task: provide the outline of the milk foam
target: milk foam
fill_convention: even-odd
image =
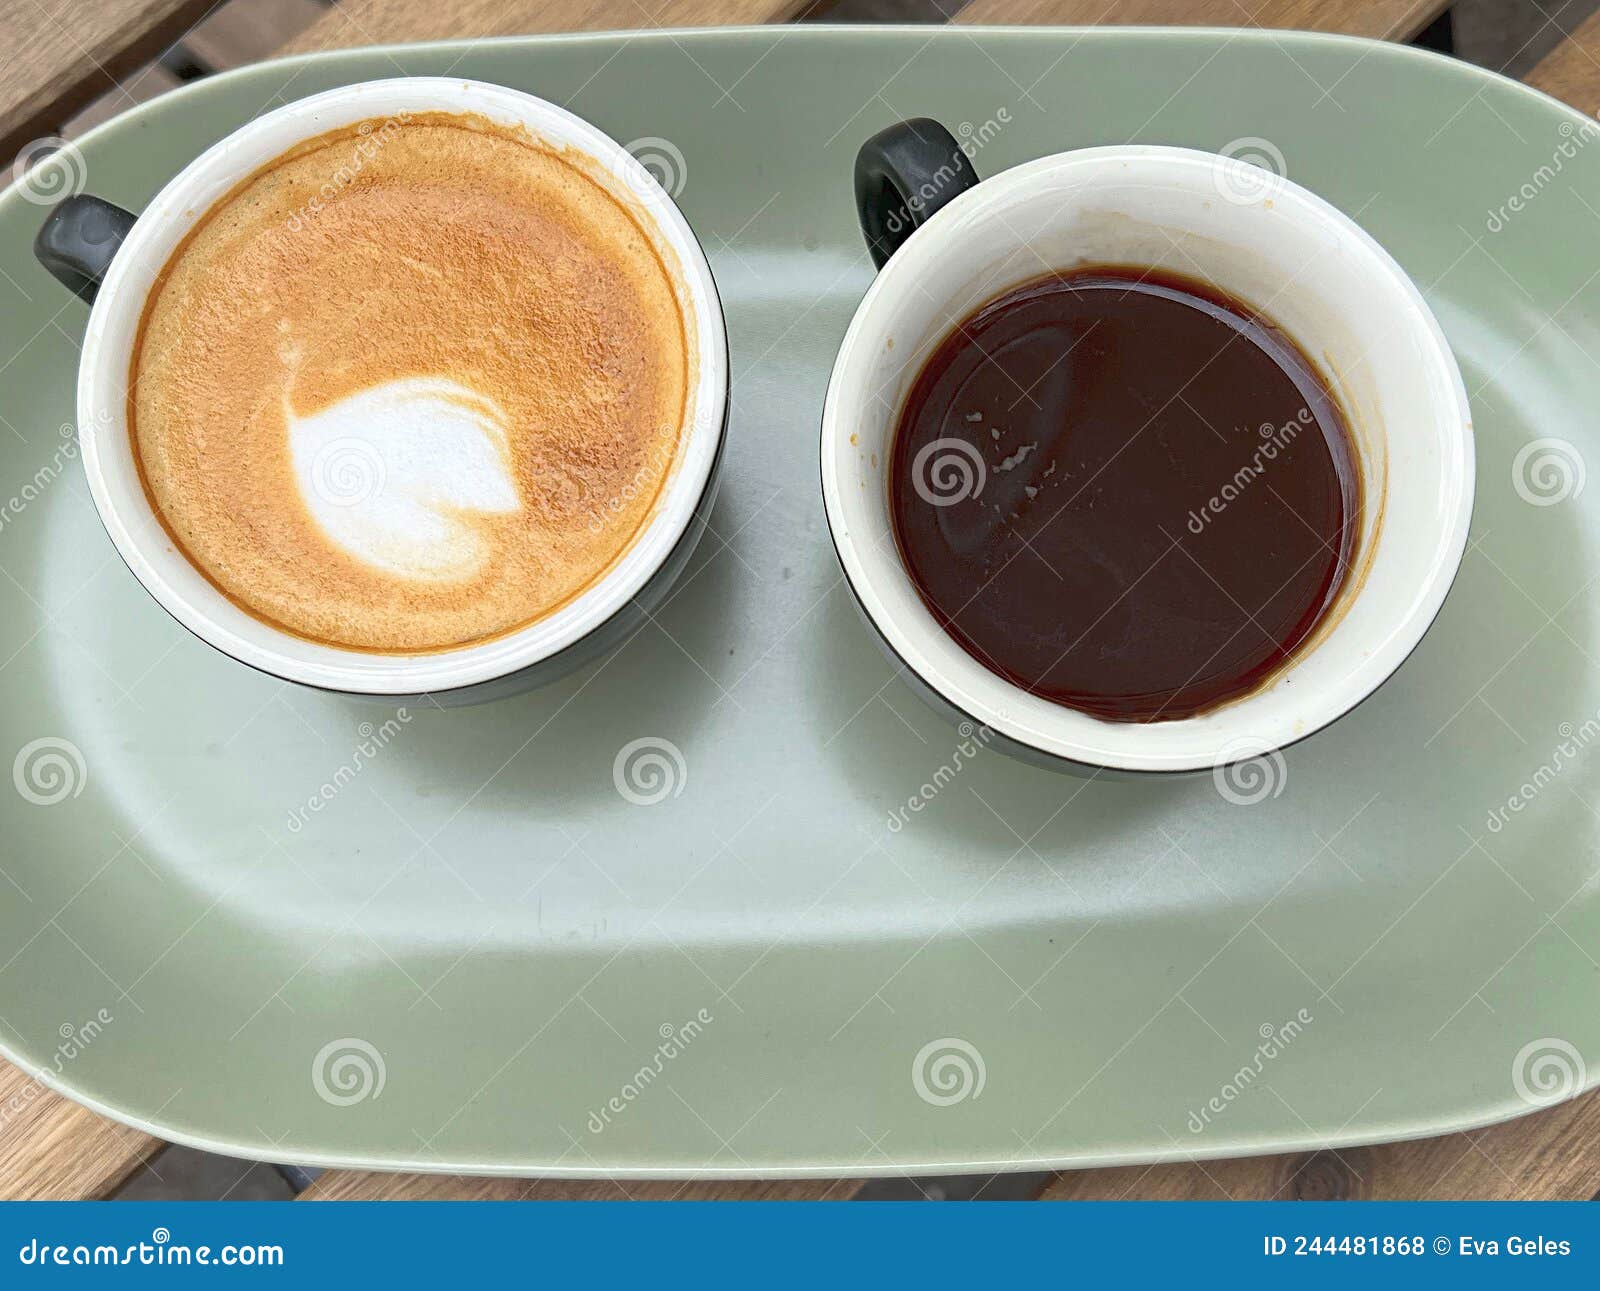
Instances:
[[[284,401],[293,468],[304,504],[329,540],[350,556],[394,576],[421,581],[459,580],[476,575],[490,555],[490,544],[474,523],[476,515],[515,513],[522,506],[511,474],[509,438],[502,409],[493,401],[446,377],[398,379],[354,394],[313,415],[299,418]]]

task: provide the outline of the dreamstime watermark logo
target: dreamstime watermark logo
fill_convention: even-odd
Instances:
[[[1287,767],[1282,753],[1276,748],[1266,746],[1263,741],[1246,738],[1232,742],[1221,751],[1219,763],[1213,769],[1214,784],[1221,797],[1234,805],[1249,806],[1282,796],[1287,780]]]
[[[682,151],[669,140],[653,136],[636,139],[624,146],[631,159],[624,169],[624,181],[636,196],[647,200],[657,197],[659,191],[664,191],[672,198],[679,196],[687,185],[688,167]]]
[[[1257,1030],[1261,1039],[1250,1062],[1240,1067],[1204,1105],[1189,1112],[1187,1127],[1192,1134],[1199,1134],[1261,1077],[1267,1064],[1279,1056],[1315,1019],[1306,1008],[1300,1008],[1293,1017],[1281,1024],[1263,1022]]]
[[[911,1078],[913,1087],[920,1098],[930,1105],[941,1107],[949,1106],[980,1097],[986,1084],[986,1066],[978,1049],[968,1041],[954,1037],[943,1037],[929,1042],[920,1049],[911,1064]]]
[[[931,441],[918,450],[912,461],[913,487],[923,501],[935,507],[950,506],[967,499],[975,499],[980,496],[987,481],[987,470],[983,454],[973,445],[963,439],[948,437]]]
[[[369,120],[358,124],[355,145],[348,160],[344,161],[320,187],[317,194],[284,222],[292,233],[300,233],[311,220],[320,214],[334,197],[354,184],[367,163],[382,150],[411,119],[411,112],[403,110],[382,121]]]
[[[41,467],[11,497],[0,504],[0,532],[24,512],[29,505],[44,493],[79,455],[76,429],[72,423],[64,423],[58,428],[62,440],[55,449],[50,461]]]
[[[1525,502],[1538,507],[1553,506],[1582,494],[1586,481],[1586,464],[1578,448],[1569,441],[1555,437],[1545,437],[1528,442],[1517,452],[1512,465],[1512,482],[1517,495]]]
[[[92,1044],[115,1019],[108,1009],[101,1008],[90,1018],[82,1023],[64,1022],[57,1029],[59,1041],[54,1053],[45,1065],[57,1076]],[[12,1091],[0,1107],[0,1128],[21,1115],[35,1102],[49,1092],[48,1086],[36,1076]]]
[[[322,811],[368,765],[378,756],[413,718],[408,709],[400,706],[392,716],[376,726],[370,721],[362,721],[357,728],[358,741],[347,760],[301,804],[292,809],[285,824],[290,833],[299,833],[310,820],[311,816]]]
[[[1578,760],[1581,754],[1600,734],[1600,712],[1576,727],[1570,722],[1563,722],[1558,726],[1559,743],[1555,745],[1543,763],[1508,796],[1504,803],[1490,810],[1484,822],[1489,833],[1499,834],[1510,822],[1512,817],[1521,813],[1559,776]]]
[[[618,793],[628,802],[638,806],[653,806],[671,797],[681,796],[687,783],[688,771],[686,759],[677,745],[661,737],[647,736],[631,741],[619,750],[613,761],[613,782]]]
[[[33,1237],[18,1251],[18,1262],[24,1266],[75,1268],[157,1267],[166,1268],[284,1266],[285,1254],[282,1244],[227,1244],[217,1247],[172,1242],[172,1232],[165,1226],[155,1226],[146,1241],[130,1242],[123,1245],[101,1242],[93,1246],[81,1243],[71,1245]]]
[[[50,136],[29,142],[13,161],[12,178],[21,196],[34,205],[52,205],[82,193],[87,183],[87,165],[77,145],[57,136]]]
[[[919,813],[943,791],[994,737],[994,731],[986,725],[975,726],[969,721],[962,721],[957,729],[962,741],[956,745],[949,759],[934,772],[933,776],[890,813],[887,822],[887,827],[891,833],[899,833],[909,821],[911,815]]]
[[[330,1041],[318,1051],[311,1065],[312,1086],[323,1101],[334,1106],[349,1106],[380,1097],[386,1083],[386,1067],[382,1054],[368,1041],[353,1036]]]
[[[81,794],[87,782],[87,766],[81,750],[71,741],[56,736],[45,736],[33,740],[22,747],[15,756],[13,764],[13,784],[21,797],[35,806],[52,806]]]
[[[646,459],[623,486],[601,503],[589,507],[587,527],[590,533],[599,534],[609,522],[621,516],[645,493],[654,491],[663,475],[670,467],[675,456],[675,445],[667,446],[657,444],[647,455]],[[576,492],[581,491],[579,485],[573,483],[569,486]]]
[[[1190,510],[1186,525],[1191,533],[1199,536],[1212,519],[1221,515],[1228,505],[1260,477],[1281,452],[1286,451],[1303,429],[1314,423],[1314,416],[1309,408],[1304,408],[1290,421],[1276,427],[1264,422],[1259,428],[1260,441],[1249,461],[1240,466],[1228,482],[1197,511]]]
[[[664,1072],[666,1065],[681,1054],[715,1019],[706,1008],[700,1008],[694,1016],[680,1025],[664,1022],[657,1028],[661,1040],[650,1061],[640,1067],[600,1109],[589,1113],[587,1127],[591,1134],[599,1135],[640,1096]]]
[[[1531,1106],[1544,1107],[1573,1097],[1585,1088],[1587,1075],[1584,1060],[1576,1047],[1563,1039],[1548,1037],[1532,1041],[1522,1047],[1513,1060],[1511,1072],[1513,1086],[1518,1096]]]
[[[1486,212],[1485,227],[1491,235],[1500,232],[1551,184],[1565,169],[1566,163],[1576,157],[1579,151],[1600,133],[1600,124],[1586,118],[1580,126],[1566,120],[1557,127],[1561,140],[1552,153],[1549,161],[1539,167],[1497,209]]]
[[[950,160],[942,164],[922,181],[914,191],[903,194],[903,204],[890,211],[885,221],[885,230],[891,235],[897,235],[918,223],[918,217],[925,211],[938,205],[937,200],[953,183],[965,176],[969,183],[972,177],[971,168],[960,166],[953,155]],[[957,144],[960,154],[970,160],[997,137],[1013,119],[1008,107],[1000,107],[992,117],[977,126],[965,120],[957,127]]]
[[[312,462],[312,486],[315,493],[330,505],[345,508],[361,505],[377,497],[385,487],[387,472],[383,456],[373,444],[363,438],[346,436],[331,440],[318,451]]]
[[[1250,205],[1271,197],[1284,190],[1287,176],[1286,162],[1282,151],[1268,139],[1252,136],[1235,139],[1221,149],[1212,167],[1214,187],[1225,200],[1238,205]]]
[[[1001,106],[992,117],[977,125],[965,120],[959,123],[955,131],[961,152],[969,159],[975,158],[980,151],[991,143],[1013,119],[1008,106]]]

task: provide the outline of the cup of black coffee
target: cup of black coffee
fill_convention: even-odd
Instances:
[[[893,125],[864,144],[855,167],[858,213],[879,273],[857,311],[834,368],[823,417],[822,472],[828,520],[850,588],[881,642],[924,694],[957,719],[989,727],[1001,748],[1055,765],[1139,772],[1192,772],[1258,756],[1314,733],[1366,698],[1414,651],[1442,604],[1464,552],[1473,494],[1473,430],[1460,372],[1422,295],[1388,254],[1353,221],[1305,189],[1232,158],[1165,146],[1100,147],[1045,158],[979,182],[961,145],[935,121]]]

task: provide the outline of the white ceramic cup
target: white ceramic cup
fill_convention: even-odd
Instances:
[[[891,128],[863,148],[856,181],[864,228],[882,269],[853,317],[835,364],[822,417],[821,468],[827,518],[849,585],[883,645],[939,708],[994,731],[1002,748],[1050,764],[1139,772],[1183,772],[1223,766],[1280,749],[1327,726],[1371,694],[1412,653],[1438,613],[1464,553],[1473,498],[1474,450],[1469,409],[1459,370],[1435,319],[1415,286],[1390,256],[1351,219],[1300,186],[1240,160],[1169,146],[1103,146],[1043,158],[978,182],[953,137],[925,119]],[[1280,324],[1324,372],[1354,431],[1363,487],[1362,525],[1350,578],[1319,630],[1265,686],[1239,700],[1187,719],[1149,723],[1108,722],[1043,699],[989,671],[942,630],[915,589],[898,555],[889,513],[887,475],[898,412],[925,359],[955,324],[988,299],[1043,272],[1088,264],[1150,265],[1208,281]]]
[[[77,403],[80,448],[95,505],[121,557],[152,596],[186,628],[232,658],[284,679],[339,692],[385,696],[431,694],[472,701],[549,680],[617,643],[660,597],[687,560],[711,504],[728,407],[728,359],[723,315],[708,263],[693,233],[668,194],[624,147],[561,107],[509,88],[451,78],[404,78],[358,84],[314,95],[265,114],[221,140],[183,169],[136,218],[93,198],[76,197],[53,213],[36,243],[41,260],[66,283],[93,301],[81,359]],[[151,509],[136,468],[126,417],[127,379],[137,328],[155,278],[186,233],[237,183],[304,140],[359,121],[404,121],[403,113],[475,113],[591,159],[594,173],[676,259],[674,278],[693,324],[697,363],[677,457],[653,514],[623,556],[576,600],[528,626],[482,643],[420,655],[389,655],[344,649],[295,637],[253,617],[218,591],[176,547]]]

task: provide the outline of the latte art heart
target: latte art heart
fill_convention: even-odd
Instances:
[[[521,505],[511,473],[509,436],[498,404],[445,377],[395,380],[350,396],[308,417],[298,417],[286,405],[285,414],[291,455],[302,501],[330,540],[356,559],[398,577],[422,581],[461,579],[476,575],[490,555],[490,544],[478,526],[480,515],[516,513]]]
[[[307,141],[250,176],[204,215],[164,267],[146,305],[131,364],[130,433],[149,500],[178,548],[235,605],[271,625],[329,646],[388,653],[444,651],[517,630],[563,610],[614,569],[648,525],[683,445],[696,373],[690,297],[671,249],[623,182],[579,155],[473,115],[419,112],[391,122],[362,122]]]

